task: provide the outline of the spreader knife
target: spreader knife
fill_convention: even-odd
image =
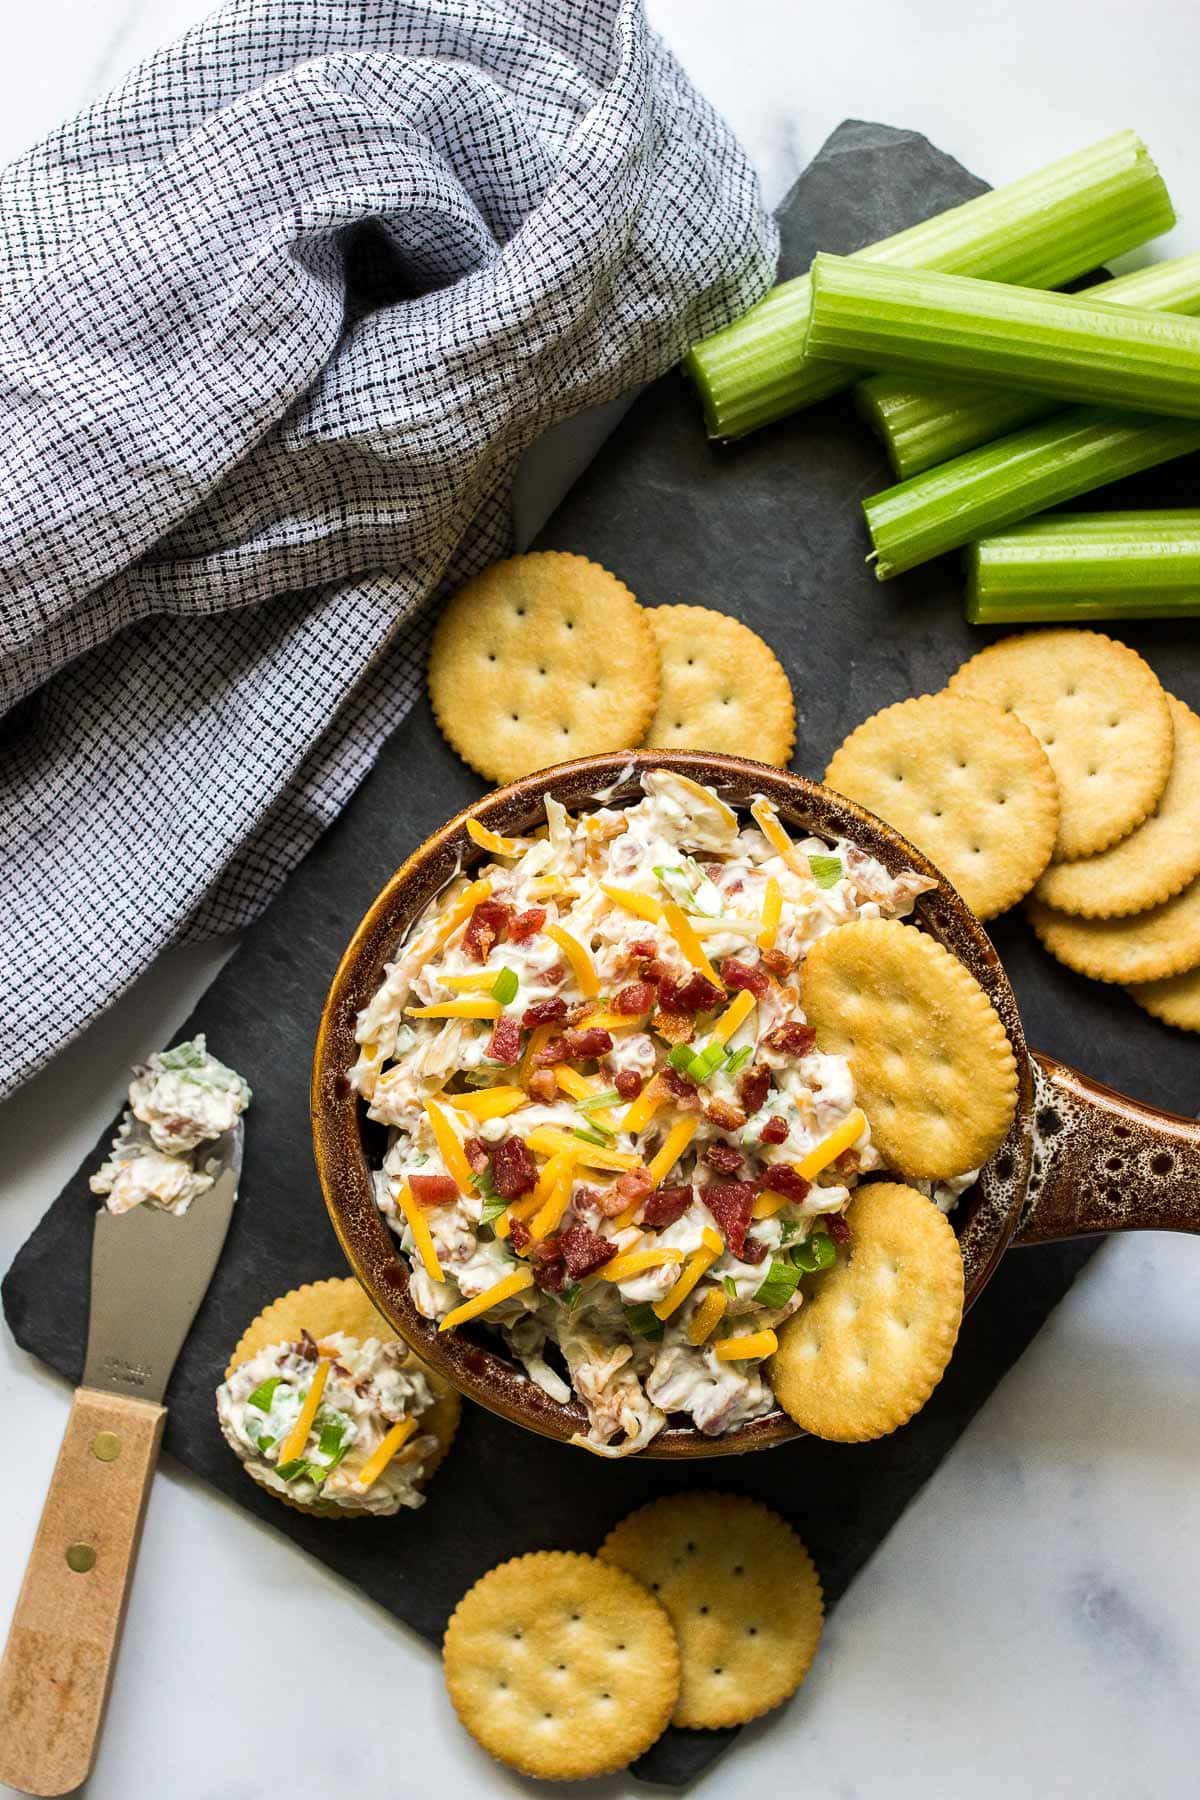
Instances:
[[[167,1415],[161,1402],[175,1362],[219,1259],[237,1192],[242,1160],[243,1130],[241,1120],[210,1148],[208,1163],[221,1165],[213,1185],[181,1216],[140,1205],[118,1216],[101,1207],[94,1224],[89,1327],[83,1385],[77,1388],[0,1666],[0,1781],[29,1794],[54,1797],[73,1791],[91,1771],[110,1684],[150,1487]]]

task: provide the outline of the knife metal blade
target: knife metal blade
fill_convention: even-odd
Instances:
[[[243,1127],[241,1120],[211,1147],[207,1160],[221,1164],[213,1186],[195,1199],[182,1216],[140,1204],[117,1216],[101,1206],[94,1223],[89,1326],[83,1385],[160,1402],[177,1358],[219,1259],[237,1194],[243,1154]]]

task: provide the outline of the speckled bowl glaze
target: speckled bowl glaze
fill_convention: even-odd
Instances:
[[[408,1292],[408,1269],[374,1200],[370,1170],[383,1156],[383,1130],[370,1122],[350,1086],[356,1018],[383,979],[385,965],[425,906],[458,873],[484,858],[465,830],[468,815],[501,834],[522,834],[544,822],[543,800],[549,793],[572,811],[636,798],[641,769],[670,768],[714,787],[730,805],[744,810],[759,793],[768,797],[793,833],[851,838],[892,872],[913,867],[938,884],[917,902],[914,920],[964,962],[994,1002],[1011,1039],[1019,1069],[1019,1102],[1007,1137],[952,1215],[963,1252],[968,1306],[977,1297],[1007,1247],[1104,1230],[1143,1227],[1200,1230],[1200,1125],[1130,1101],[1027,1049],[1012,989],[986,932],[965,903],[929,860],[878,818],[831,790],[775,767],[716,753],[635,751],[594,756],[551,767],[497,790],[448,822],[403,863],[367,910],[334,976],[317,1035],[311,1097],[315,1155],[327,1206],[342,1249],[372,1300],[421,1357],[471,1399],[517,1424],[565,1442],[588,1425],[581,1404],[554,1402],[525,1376],[484,1326],[442,1334],[415,1309]],[[778,1410],[718,1438],[707,1437],[691,1426],[669,1424],[642,1455],[675,1459],[737,1454],[770,1447],[803,1434]]]

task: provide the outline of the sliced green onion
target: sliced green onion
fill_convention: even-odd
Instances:
[[[346,1421],[338,1419],[327,1420],[321,1427],[318,1443],[318,1453],[324,1457],[329,1458],[334,1457],[342,1445],[346,1429]]]
[[[800,1279],[800,1270],[792,1261],[774,1258],[767,1276],[753,1297],[756,1304],[772,1309],[784,1306],[792,1297]]]
[[[462,1079],[466,1086],[474,1089],[490,1087],[496,1084],[496,1077],[503,1075],[507,1078],[511,1076],[511,1070],[507,1065],[482,1063],[476,1068],[462,1072]]]
[[[791,1258],[798,1270],[807,1273],[822,1271],[832,1267],[837,1260],[837,1248],[826,1232],[815,1232],[802,1243],[794,1246],[790,1252]]]
[[[583,1292],[582,1283],[575,1281],[565,1285],[558,1297],[560,1301],[569,1311],[573,1311],[579,1303]]]
[[[491,996],[504,1005],[510,1004],[517,996],[519,983],[516,971],[509,967],[503,967],[491,989]]]
[[[1058,405],[1045,397],[963,382],[881,373],[859,384],[854,393],[858,409],[881,437],[896,475],[902,480],[1050,414]],[[1095,286],[1094,296],[1107,303],[1185,314],[1200,313],[1200,253],[1149,267]]]
[[[804,1232],[805,1228],[803,1221],[794,1219],[787,1219],[782,1222],[780,1239],[781,1245],[786,1245]]]
[[[196,1040],[187,1040],[172,1048],[160,1052],[158,1056],[158,1064],[162,1069],[174,1071],[200,1068],[206,1063],[206,1055]]]
[[[276,1473],[284,1480],[288,1482],[304,1477],[317,1482],[324,1478],[325,1469],[315,1469],[305,1458],[295,1458],[284,1464],[277,1466]]]
[[[817,854],[809,854],[808,861],[812,875],[819,888],[827,889],[833,886],[843,877],[844,871],[842,860],[836,856]]]
[[[670,1066],[680,1072],[689,1072],[694,1053],[687,1044],[679,1044],[674,1046],[668,1054],[667,1060]]]
[[[1140,138],[1125,130],[1011,183],[856,252],[854,260],[972,274],[989,279],[1048,289],[1085,274],[1106,261],[1172,228],[1174,213],[1162,179]],[[777,286],[742,318],[693,346],[683,366],[700,390],[710,437],[738,438],[834,392],[857,378],[859,370],[807,363],[804,342],[811,298],[808,275]]]
[[[743,1046],[731,1055],[725,1067],[725,1075],[731,1076],[738,1072],[750,1059],[753,1054],[754,1048],[752,1044]]]
[[[594,1145],[606,1147],[614,1141],[614,1134],[596,1126],[585,1128],[573,1128],[573,1134],[576,1138]]]
[[[696,902],[695,894],[682,867],[654,865],[654,873],[662,886],[679,905],[694,909]]]
[[[266,1379],[254,1389],[247,1399],[247,1405],[252,1406],[265,1413],[270,1409],[273,1397],[281,1381],[281,1377],[273,1376]]]
[[[576,1103],[578,1110],[586,1113],[596,1108],[602,1108],[620,1100],[619,1091],[614,1087],[587,1096]]]
[[[694,1055],[689,1072],[697,1082],[706,1081],[727,1059],[729,1054],[724,1045],[718,1042],[712,1042]]]
[[[723,1285],[726,1295],[730,1298],[736,1300],[738,1297],[738,1289],[736,1279],[728,1275],[723,1278]]]
[[[1200,448],[1200,425],[1193,421],[1089,408],[1073,408],[888,489],[864,502],[864,512],[874,548],[876,576],[883,581],[938,556],[1101,486]]]
[[[1184,509],[1066,515],[1033,521],[968,547],[967,620],[979,624],[1200,615],[1200,511]]]
[[[489,1203],[499,1197],[496,1190],[490,1162],[479,1172],[472,1172],[471,1181],[477,1192]]]
[[[812,266],[812,311],[806,345],[809,356],[834,361],[851,356],[873,366],[980,381],[1082,403],[1108,405],[1181,417],[1200,418],[1200,321],[1185,316],[1110,305],[1087,294],[1047,293],[966,276],[882,267],[820,254]]]
[[[508,1203],[504,1197],[496,1193],[485,1198],[481,1211],[481,1224],[490,1225],[507,1209]]]
[[[650,1303],[645,1303],[625,1307],[625,1316],[630,1329],[641,1337],[655,1341],[661,1341],[665,1332],[665,1322],[659,1319]]]
[[[275,1437],[270,1435],[257,1436],[256,1442],[259,1449],[264,1452],[272,1446],[276,1441]]]

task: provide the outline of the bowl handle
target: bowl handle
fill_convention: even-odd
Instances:
[[[1158,1229],[1200,1233],[1200,1122],[1141,1104],[1048,1057],[1035,1053],[1032,1058],[1035,1081],[1035,1157],[1026,1204],[1013,1243],[1031,1245],[1076,1236],[1130,1229]]]

